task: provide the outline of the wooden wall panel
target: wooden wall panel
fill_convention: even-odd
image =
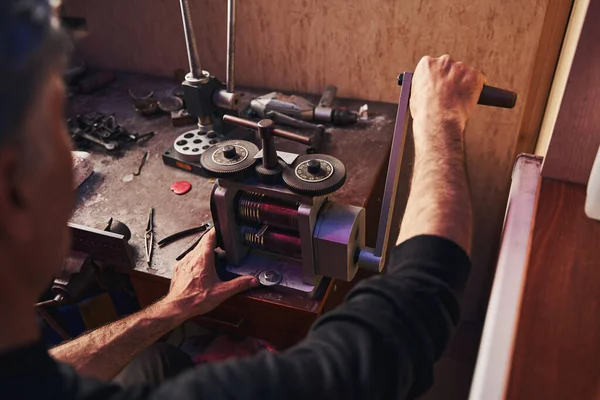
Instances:
[[[590,0],[581,33],[554,128],[542,172],[542,176],[582,184],[587,184],[594,159],[600,145],[600,25],[598,21],[600,17],[600,0]]]
[[[473,253],[474,269],[468,288],[467,298],[478,297],[484,282],[493,270],[516,147],[521,151],[532,151],[537,131],[528,128],[519,139],[519,130],[524,106],[529,96],[534,97],[540,83],[532,82],[531,75],[535,63],[547,63],[551,68],[556,61],[555,46],[538,52],[540,40],[563,35],[565,18],[546,18],[548,10],[568,10],[571,0],[414,0],[251,0],[238,0],[238,11],[236,76],[239,84],[293,91],[318,93],[328,84],[338,85],[340,96],[392,102],[397,102],[398,90],[394,79],[399,72],[413,69],[421,56],[449,53],[454,57],[471,63],[485,72],[491,84],[516,90],[521,95],[516,110],[477,109],[468,127],[467,150],[477,233]],[[171,75],[173,70],[187,66],[179,6],[176,0],[65,0],[66,14],[86,18],[91,33],[82,44],[81,51],[93,65],[115,69],[133,70],[157,75]],[[204,68],[223,78],[225,74],[226,0],[190,0]],[[546,73],[543,83],[547,84],[551,74]],[[519,140],[527,145],[517,146]]]
[[[587,218],[584,213],[585,186],[543,178],[540,190],[527,274],[516,337],[510,379],[506,398],[515,400],[526,399],[583,399],[600,399],[600,270],[599,266],[600,252],[600,223]]]
[[[560,108],[562,99],[564,94],[572,64],[579,40],[590,0],[574,0],[567,28],[566,29],[559,59],[556,66],[553,80],[541,126],[539,130],[539,134],[534,154],[545,157]]]

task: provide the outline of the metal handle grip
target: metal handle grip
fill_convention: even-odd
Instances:
[[[512,109],[516,105],[517,97],[516,93],[508,90],[486,85],[484,85],[477,104],[488,106]],[[402,86],[404,74],[400,74],[398,77],[398,85]]]
[[[287,131],[278,128],[274,128],[272,132],[273,136],[279,137],[296,142],[309,146],[312,146],[313,138]],[[258,130],[258,123],[245,119],[237,117],[230,115],[223,115],[223,121],[225,122],[244,127],[255,130]]]
[[[483,105],[504,108],[511,109],[515,107],[517,99],[517,94],[511,91],[495,87],[486,85],[484,85],[477,104]]]

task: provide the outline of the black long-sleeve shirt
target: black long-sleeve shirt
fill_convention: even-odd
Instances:
[[[399,399],[416,397],[429,388],[433,380],[433,366],[445,347],[459,319],[459,308],[456,296],[464,287],[470,268],[469,258],[461,248],[452,242],[435,236],[417,236],[394,248],[385,274],[362,281],[350,292],[342,305],[317,321],[304,341],[284,352],[275,354],[266,351],[252,357],[204,365],[185,372],[156,389],[142,386],[124,388],[114,383],[104,383],[77,375],[70,366],[54,361],[41,343],[0,355],[0,398],[103,400],[132,399],[308,399],[312,400],[355,399]]]

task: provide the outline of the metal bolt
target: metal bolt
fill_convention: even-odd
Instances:
[[[265,270],[259,273],[258,278],[260,283],[264,286],[273,286],[279,284],[282,280],[283,276],[282,275],[279,271],[271,269],[267,270]]]

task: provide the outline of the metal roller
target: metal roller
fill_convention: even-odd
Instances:
[[[237,199],[237,212],[238,218],[245,222],[254,223],[289,230],[298,231],[298,205],[286,203],[280,200],[266,197],[265,195],[251,192],[240,192]]]
[[[271,228],[265,229],[259,229],[247,226],[242,226],[241,229],[242,235],[242,239],[245,245],[272,253],[278,254],[297,259],[302,259],[301,252],[301,241],[299,237],[277,231]]]

